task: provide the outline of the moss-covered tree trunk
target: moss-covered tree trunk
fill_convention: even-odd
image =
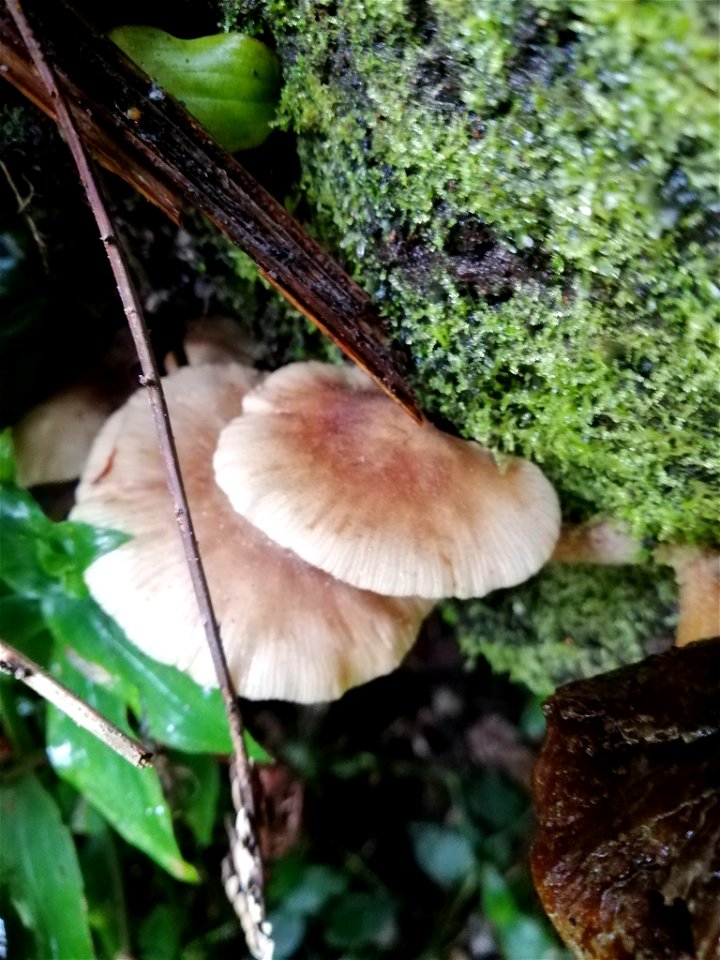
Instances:
[[[700,0],[345,0],[329,3],[266,0],[260,6],[278,45],[284,69],[283,121],[298,134],[306,219],[374,295],[413,359],[418,391],[425,408],[448,419],[464,436],[539,461],[558,488],[567,518],[612,517],[648,543],[717,541],[718,437],[717,433],[718,205],[717,5]],[[659,630],[659,611],[669,583],[656,573],[631,589],[624,571],[575,589],[583,575],[564,572],[531,586],[532,598],[499,600],[473,632],[484,652],[499,652],[507,635],[546,640],[545,651],[529,670],[537,687],[561,676],[640,655],[638,643]],[[611,657],[585,656],[592,644],[614,648]],[[227,3],[228,21],[238,14],[237,4]]]

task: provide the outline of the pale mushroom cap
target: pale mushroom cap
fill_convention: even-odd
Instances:
[[[430,605],[424,601],[380,597],[342,584],[273,543],[235,513],[212,477],[212,456],[221,427],[240,412],[244,393],[259,380],[257,374],[244,368],[229,365],[186,368],[163,380],[190,506],[231,673],[239,694],[256,699],[274,698],[310,702],[333,699],[350,687],[393,670],[408,650]],[[94,562],[85,574],[91,593],[137,646],[157,660],[179,667],[203,685],[214,686],[216,681],[165,482],[147,398],[140,391],[110,419],[99,436],[80,485],[73,519],[128,532],[134,539]]]
[[[221,316],[205,316],[190,320],[186,324],[183,346],[188,365],[192,366],[235,363],[251,365],[257,360],[258,349],[243,331],[239,323],[229,317]],[[169,372],[176,371],[179,367],[177,360],[172,352],[165,357],[165,369]]]
[[[95,437],[113,408],[113,402],[94,386],[83,383],[64,388],[28,412],[13,429],[18,484],[24,487],[75,480],[81,473]]]
[[[418,425],[356,369],[300,362],[273,373],[245,399],[243,416],[223,428],[214,460],[216,476],[236,510],[273,540],[299,554],[306,561],[355,586],[393,596],[456,597],[481,596],[496,588],[512,586],[530,577],[549,559],[559,535],[560,509],[554,489],[536,465],[514,458],[502,470],[489,452],[474,442],[459,440],[427,424]]]

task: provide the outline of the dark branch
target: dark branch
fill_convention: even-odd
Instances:
[[[390,346],[380,318],[370,298],[234,158],[221,148],[178,102],[165,93],[160,101],[148,98],[153,82],[134,67],[110,41],[96,32],[61,0],[39,0],[33,4],[32,16],[42,34],[57,83],[69,101],[74,119],[88,148],[104,165],[121,176],[176,221],[188,204],[198,209],[257,263],[265,277],[292,303],[331,338],[348,357],[363,368],[418,421],[421,416],[404,377],[404,363]],[[0,9],[0,53],[4,76],[49,115],[57,118],[56,102],[40,80],[10,17]]]

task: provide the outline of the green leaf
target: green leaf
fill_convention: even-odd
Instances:
[[[274,758],[261,746],[249,732],[245,728],[244,733],[244,741],[246,750],[249,758],[257,763],[264,764],[269,764],[274,762]]]
[[[434,882],[445,889],[450,889],[457,886],[474,873],[476,866],[476,858],[469,840],[455,828],[430,822],[418,822],[408,825],[416,859],[420,866]]]
[[[349,894],[332,905],[327,912],[324,934],[329,946],[340,949],[356,949],[374,944],[378,945],[387,943],[394,936],[395,920],[395,906],[387,897],[359,892]]]
[[[90,822],[91,829],[80,847],[79,856],[87,893],[90,925],[102,956],[121,957],[130,955],[130,942],[129,925],[123,886],[122,869],[118,854],[115,836],[105,820],[89,805],[83,804],[86,820]]]
[[[167,960],[180,954],[181,931],[184,925],[184,918],[177,909],[165,904],[161,904],[153,908],[140,926],[138,937],[142,960]]]
[[[127,542],[130,538],[127,534],[107,528],[96,528],[87,524],[73,521],[61,521],[52,525],[52,538],[58,548],[64,551],[67,556],[73,558],[75,570],[83,571],[96,559]]]
[[[323,864],[310,864],[303,867],[298,877],[295,887],[289,891],[283,900],[283,909],[296,914],[311,916],[320,912],[329,900],[345,892],[348,884],[347,877],[335,870]]]
[[[494,929],[504,956],[518,960],[522,958],[533,958],[533,960],[569,960],[568,954],[560,948],[547,922],[522,910],[517,901],[510,887],[499,872],[493,866],[485,866],[482,875],[482,901],[483,909]]]
[[[79,653],[81,657],[104,668],[123,691],[127,700],[139,714],[152,738],[189,753],[228,753],[232,749],[225,712],[219,690],[202,688],[187,676],[174,668],[151,659],[130,643],[115,622],[91,599],[81,600],[53,594],[43,604],[44,616],[49,629],[58,641]]]
[[[116,754],[54,707],[48,704],[47,723],[47,753],[56,773],[69,782],[95,806],[115,829],[131,844],[144,851],[172,875],[181,880],[195,882],[198,878],[195,868],[183,859],[174,836],[170,812],[162,791],[157,772],[152,768],[138,769]],[[88,678],[60,655],[56,646],[51,665],[53,675],[104,716],[127,732],[131,732],[125,716],[125,709],[121,700]]]
[[[38,646],[42,646],[42,639],[36,639],[48,636],[40,604],[36,598],[28,598],[15,594],[2,595],[0,590],[0,636],[12,645],[22,647],[23,651],[33,656],[33,659],[45,661],[45,657],[39,657],[30,653],[29,646],[36,650]]]
[[[89,595],[82,577],[83,570],[97,557],[126,541],[126,535],[107,530],[96,530],[88,525],[68,522],[54,523],[47,518],[29,494],[7,481],[0,485],[0,536],[3,547],[0,579],[11,589],[22,596],[40,598],[50,593],[63,592],[73,596],[84,597]]]
[[[269,911],[268,918],[272,927],[272,935],[275,948],[274,953],[275,960],[286,960],[294,955],[302,944],[305,937],[307,922],[304,917],[280,907],[274,910]]]
[[[206,755],[184,754],[175,751],[171,756],[172,766],[169,792],[173,807],[190,827],[199,845],[206,846],[211,842],[217,808],[220,786],[218,763],[214,758]]]
[[[70,832],[62,822],[57,806],[35,776],[25,774],[0,786],[0,809],[3,837],[0,847],[0,876],[15,910],[35,939],[35,957],[45,960],[87,960],[94,958],[81,875]]]
[[[276,56],[260,41],[233,33],[227,33],[187,40],[176,38],[157,28],[140,26],[121,26],[110,32],[111,39],[150,76],[185,105],[188,109],[227,150],[233,151],[259,146],[269,134],[280,89],[280,68]]]
[[[515,823],[527,810],[527,801],[518,789],[499,773],[492,771],[483,774],[469,782],[466,787],[467,793],[466,801],[473,815],[486,823],[494,830],[506,829]]]
[[[15,480],[15,467],[14,452],[11,429],[6,429],[0,432],[0,484],[12,484]],[[0,295],[5,292],[2,289],[2,275],[3,271],[2,259],[0,256]]]

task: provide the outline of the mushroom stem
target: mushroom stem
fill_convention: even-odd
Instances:
[[[152,752],[148,751],[140,742],[130,737],[42,669],[39,665],[5,642],[0,641],[0,671],[21,681],[68,716],[79,726],[88,731],[134,766],[141,767],[152,765]]]
[[[676,646],[683,646],[694,641],[720,636],[720,554],[703,548],[672,546],[660,546],[654,553],[655,562],[674,568],[679,594],[679,617],[676,635]]]

